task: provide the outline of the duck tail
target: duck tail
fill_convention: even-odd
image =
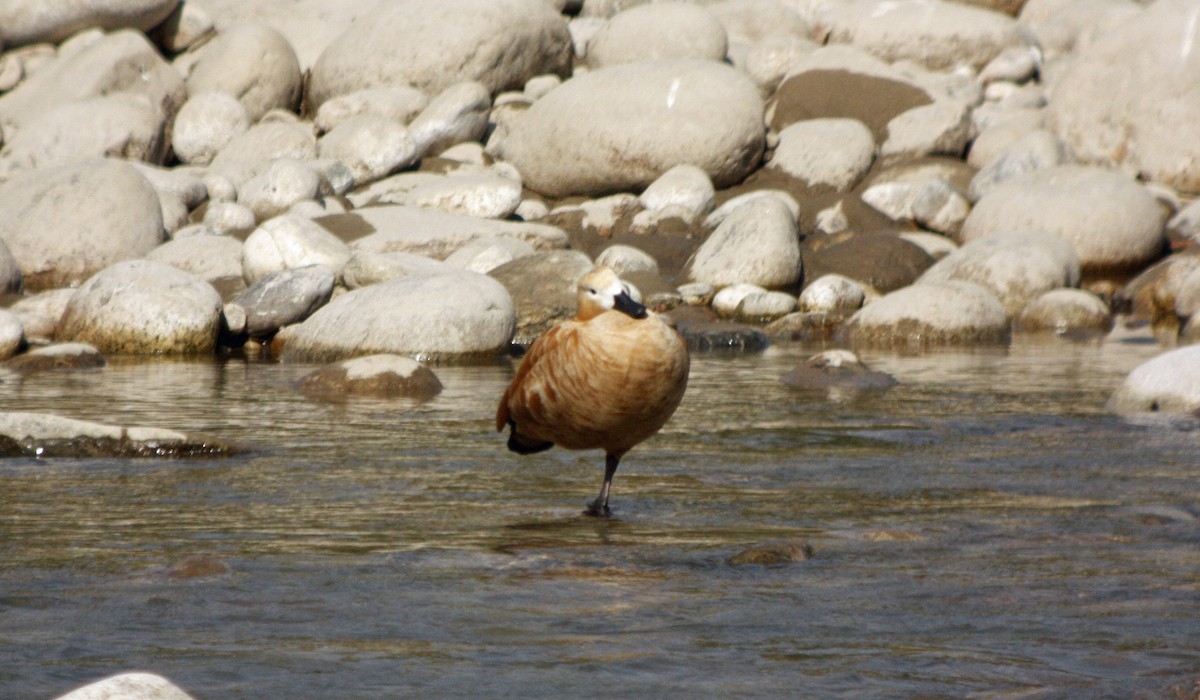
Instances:
[[[548,441],[539,441],[520,434],[517,430],[515,423],[510,420],[508,424],[511,430],[507,444],[509,450],[518,454],[525,455],[533,454],[545,451],[553,447],[555,443]]]

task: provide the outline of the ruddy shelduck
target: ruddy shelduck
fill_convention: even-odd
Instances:
[[[529,348],[499,404],[496,417],[497,431],[510,427],[508,449],[521,454],[537,453],[557,445],[569,449],[603,449],[605,453],[605,475],[599,495],[584,512],[592,516],[608,516],[609,489],[621,458],[636,445],[657,433],[674,413],[685,392],[689,370],[689,357],[685,341],[673,327],[632,299],[615,271],[599,266],[581,278],[577,287],[577,311],[575,320],[564,321],[541,335]]]

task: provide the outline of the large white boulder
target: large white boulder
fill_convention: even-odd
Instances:
[[[570,66],[572,47],[565,20],[550,4],[540,0],[460,0],[451,3],[440,0],[399,0],[381,4],[361,17],[326,48],[312,69],[308,102],[314,110],[333,97],[367,88],[409,85],[431,96],[460,81],[479,81],[492,93],[523,86],[528,79],[544,73],[566,74]]]
[[[82,163],[31,171],[0,186],[0,236],[21,268],[26,287],[34,290],[78,284],[94,273],[118,261],[140,257],[160,244],[164,233],[160,200],[151,183],[130,164],[109,160],[94,160]]]
[[[165,264],[147,260],[134,260],[118,263],[98,273],[81,285],[69,303],[56,332],[56,340],[89,343],[104,353],[125,354],[169,354],[210,352],[215,349],[221,321],[221,298],[213,287],[198,277]]]
[[[963,224],[959,237],[966,242],[1004,232],[1031,231],[1058,234],[1074,246],[1085,274],[1119,273],[1139,269],[1160,256],[1163,250],[1165,214],[1153,196],[1129,177],[1117,172],[1090,166],[1067,165],[1041,169],[1012,178],[991,188],[975,205]]]
[[[380,353],[407,355],[421,361],[448,362],[488,361],[507,350],[515,329],[516,317],[512,299],[499,282],[477,273],[455,271],[401,277],[348,292],[324,306],[302,323],[284,330],[284,361],[327,362]]]
[[[763,106],[756,87],[743,73],[725,64],[702,60],[661,60],[618,65],[576,76],[540,99],[515,121],[503,142],[500,155],[518,168],[527,187],[556,198],[572,194],[595,195],[642,189],[676,165],[693,164],[706,172],[716,187],[727,187],[741,181],[759,164],[764,147]]]
[[[1200,7],[1192,0],[1158,0],[1080,50],[1053,87],[1047,110],[1048,124],[1081,160],[1119,166],[1186,192],[1200,193],[1200,100],[1200,51],[1194,47],[1200,42]]]

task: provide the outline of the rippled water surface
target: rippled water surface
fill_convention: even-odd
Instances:
[[[112,672],[143,668],[165,675],[199,698],[560,697],[1193,697],[1200,678],[1200,432],[1191,420],[1122,420],[1103,411],[1104,400],[1128,371],[1162,349],[1147,342],[1110,340],[1102,344],[1023,343],[1007,349],[863,357],[902,382],[888,393],[856,396],[796,392],[777,379],[813,351],[779,346],[760,356],[696,356],[685,402],[665,431],[626,456],[614,485],[611,522],[580,516],[603,476],[601,454],[554,451],[523,458],[509,453],[491,425],[511,367],[436,368],[447,390],[427,404],[365,400],[339,404],[306,400],[291,385],[312,367],[241,360],[115,362],[100,372],[38,375],[0,385],[0,406],[116,423],[152,425],[206,433],[247,447],[241,456],[216,461],[0,460],[0,698],[49,698]],[[781,540],[806,540],[817,552],[811,560],[776,566],[734,566],[728,559],[749,547]],[[200,554],[227,565],[225,574],[179,579],[165,575],[168,566]]]

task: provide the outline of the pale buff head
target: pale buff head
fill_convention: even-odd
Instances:
[[[619,311],[633,318],[643,318],[647,316],[646,308],[630,297],[628,289],[613,270],[604,266],[598,266],[581,278],[577,287],[577,320],[587,321],[607,311],[614,310]]]

